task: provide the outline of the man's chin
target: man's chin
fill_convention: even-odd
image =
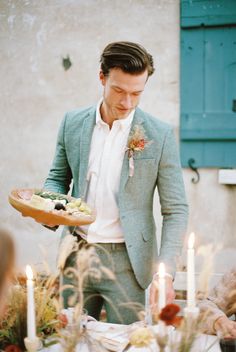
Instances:
[[[123,110],[119,109],[117,112],[117,119],[123,119],[128,117],[131,111],[132,110]]]

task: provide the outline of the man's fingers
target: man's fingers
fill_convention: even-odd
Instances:
[[[158,280],[154,279],[150,287],[149,294],[149,303],[153,312],[156,308],[157,310],[158,302],[158,288],[159,290],[158,284]],[[173,302],[175,298],[175,292],[173,287],[173,283],[172,279],[166,278],[166,305],[172,303],[174,303]]]
[[[42,224],[44,227],[50,230],[55,231],[57,230],[59,226],[58,225],[46,224]]]
[[[173,286],[173,282],[172,278],[168,278],[170,277],[166,278],[166,304],[170,304],[173,303],[173,302],[175,298],[175,294],[176,296]]]
[[[174,300],[176,295],[174,290],[173,289],[169,289],[169,291],[167,291],[167,296],[166,294],[167,301],[166,299],[166,304],[170,304],[173,303]]]
[[[152,308],[152,306],[154,307],[157,302],[158,294],[158,284],[154,279],[151,285],[150,290],[149,303]]]

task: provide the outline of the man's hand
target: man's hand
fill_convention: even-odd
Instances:
[[[150,293],[150,297],[149,302],[151,307],[155,310],[155,306],[157,305],[158,301],[158,276],[154,276],[154,278],[151,284]],[[168,304],[172,303],[175,297],[175,292],[173,286],[173,281],[171,277],[167,277],[165,278],[166,284],[166,304]]]
[[[231,339],[236,338],[236,322],[231,320],[227,317],[226,316],[222,316],[216,320],[214,324],[214,328],[216,331],[217,335],[221,338],[227,338]]]
[[[44,227],[50,230],[55,231],[58,229],[59,225],[47,224],[42,224]]]

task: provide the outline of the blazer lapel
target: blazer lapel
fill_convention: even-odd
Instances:
[[[126,185],[129,180],[129,163],[128,154],[126,151],[124,158],[122,166],[121,175],[120,180],[119,193],[123,191]],[[133,129],[135,125],[139,125],[143,124],[144,120],[144,113],[138,108],[136,108],[130,131],[128,138],[129,139]]]
[[[87,189],[87,184],[86,180],[88,165],[90,148],[92,136],[93,131],[96,119],[96,110],[94,107],[92,110],[84,120],[81,133],[80,148],[80,157],[79,178],[79,190],[81,197],[85,197]]]

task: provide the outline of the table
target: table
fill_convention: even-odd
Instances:
[[[88,322],[88,333],[95,339],[99,339],[104,345],[109,342],[110,339],[117,341],[117,345],[114,345],[113,352],[122,352],[126,343],[128,335],[127,334],[127,326],[123,325],[103,323],[101,322]],[[202,335],[197,338],[191,352],[202,352],[209,348],[208,352],[221,352],[217,336],[207,335]],[[157,352],[158,349],[154,341],[149,347],[143,348],[136,348],[133,346],[128,349],[128,352]],[[62,347],[58,344],[45,348],[40,352],[63,352]],[[84,342],[80,342],[77,346],[76,352],[92,352]],[[98,352],[95,348],[93,352]]]

